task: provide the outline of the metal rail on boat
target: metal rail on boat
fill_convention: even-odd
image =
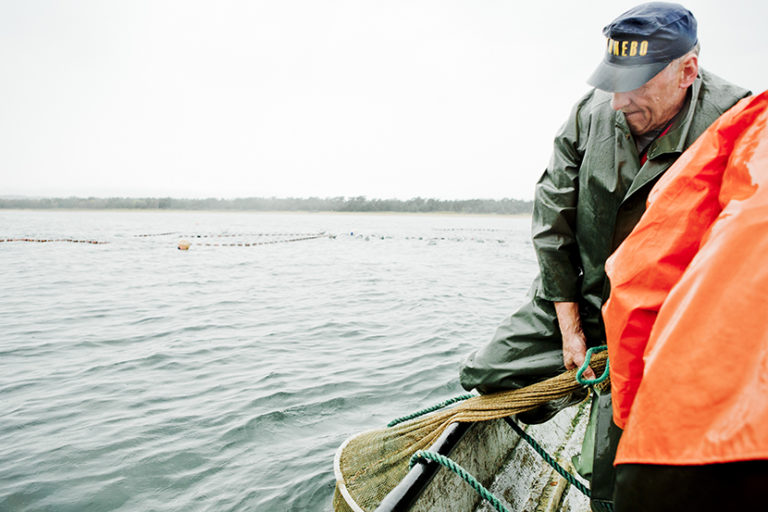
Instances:
[[[451,425],[428,450],[450,458],[498,498],[502,498],[507,509],[514,512],[529,510],[566,511],[589,510],[589,498],[570,485],[527,443],[502,419],[482,422]],[[440,463],[416,463],[397,486],[384,498],[375,512],[465,512],[473,510],[490,510],[491,505],[483,503],[479,494],[452,471],[439,471]],[[566,408],[547,423],[529,426],[524,430],[562,465],[569,469],[571,458],[580,451],[585,429],[589,419],[589,405],[584,403],[576,407]]]
[[[374,512],[404,512],[410,510],[411,506],[420,495],[435,475],[441,466],[424,462],[418,462],[413,467],[395,488],[384,498]],[[448,456],[464,435],[474,423],[451,423],[430,448],[430,450],[441,455]]]

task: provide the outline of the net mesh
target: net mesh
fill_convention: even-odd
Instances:
[[[487,421],[502,418],[532,409],[539,405],[565,396],[582,387],[575,379],[576,370],[569,370],[555,377],[520,389],[473,397],[449,409],[441,410],[392,427],[363,432],[348,439],[338,450],[334,464],[337,482],[333,500],[335,512],[372,512],[407,473],[410,458],[416,451],[427,448],[435,442],[449,424],[456,422]],[[601,353],[593,356],[590,366],[599,374],[604,370],[608,353]]]

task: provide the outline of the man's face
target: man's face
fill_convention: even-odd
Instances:
[[[613,93],[611,105],[614,110],[623,112],[631,131],[635,135],[642,135],[652,131],[661,129],[677,114],[682,106],[685,96],[685,89],[680,89],[680,80],[679,63],[676,61],[671,63],[649,81],[639,88],[628,92],[618,93]]]

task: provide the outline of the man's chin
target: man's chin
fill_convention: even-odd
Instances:
[[[646,123],[639,122],[640,120],[641,114],[637,113],[632,113],[634,114],[625,115],[626,120],[632,134],[637,136],[647,134],[650,130]]]

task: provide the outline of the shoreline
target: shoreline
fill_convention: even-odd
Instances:
[[[139,213],[159,213],[163,212],[174,213],[240,213],[263,214],[318,214],[341,215],[390,215],[395,216],[400,215],[405,216],[409,215],[418,216],[462,216],[485,217],[530,217],[532,213],[528,212],[512,213],[495,213],[491,212],[485,213],[445,211],[414,212],[400,211],[335,211],[313,210],[269,210],[227,209],[186,209],[112,208],[0,208],[0,212],[116,212]]]

